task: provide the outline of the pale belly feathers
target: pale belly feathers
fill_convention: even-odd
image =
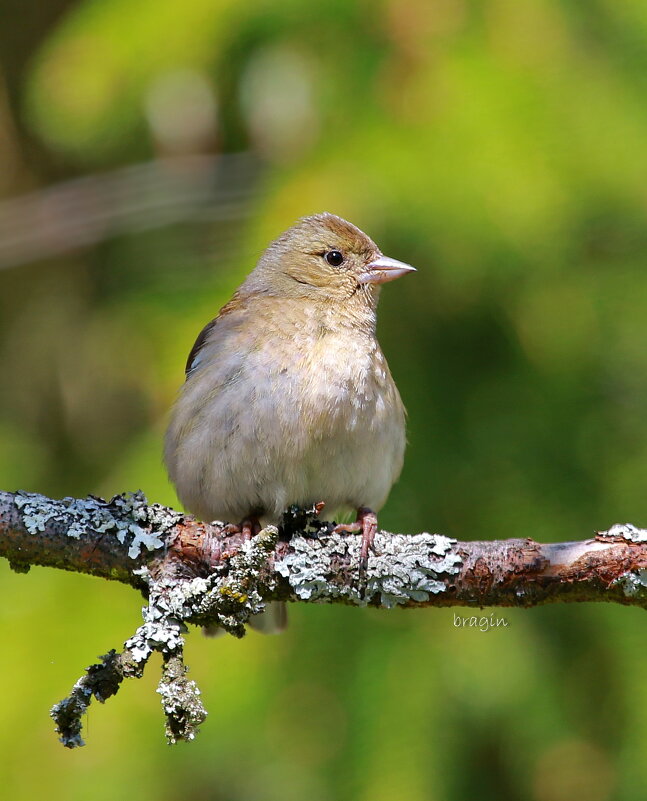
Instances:
[[[326,504],[325,516],[366,505],[376,511],[382,506],[401,469],[405,444],[404,408],[376,338],[329,333],[324,337],[306,337],[301,345],[270,338],[245,355],[229,353],[226,371],[222,365],[210,365],[190,376],[182,391],[203,398],[204,390],[197,382],[212,381],[208,402],[200,408],[184,403],[185,415],[175,414],[167,438],[167,466],[184,506],[202,519],[238,522],[251,514],[274,523],[289,504],[308,506],[323,500]]]

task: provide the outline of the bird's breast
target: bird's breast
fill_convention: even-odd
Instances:
[[[324,500],[330,510],[367,506],[379,510],[401,468],[405,444],[404,409],[383,355],[371,331],[346,330],[310,323],[306,320],[248,340],[244,347],[236,337],[224,339],[208,365],[189,379],[184,389],[185,403],[177,409],[167,436],[167,465],[184,504],[202,518],[236,520],[257,509],[277,518],[289,504],[309,505]]]
[[[287,483],[294,494],[294,502],[325,500],[333,507],[381,506],[401,468],[405,442],[404,410],[386,361],[375,338],[331,331],[317,337],[301,337],[300,341],[284,348],[275,341],[263,360],[272,365],[262,385],[257,387],[256,400],[258,419],[264,419],[273,439],[277,460],[282,463],[290,459],[292,467],[286,467]]]

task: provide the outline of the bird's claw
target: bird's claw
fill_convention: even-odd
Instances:
[[[256,516],[244,519],[240,524],[227,523],[222,532],[228,535],[237,534],[241,534],[243,538],[243,541],[248,541],[258,534],[262,528],[260,521]]]
[[[222,530],[222,533],[228,536],[239,534],[242,535],[242,542],[246,542],[250,540],[260,532],[262,528],[260,521],[257,517],[251,517],[244,520],[239,524],[227,523]],[[221,552],[222,558],[230,558],[236,555],[240,550],[240,545],[236,545]]]
[[[377,532],[377,516],[372,510],[367,507],[361,507],[358,511],[357,519],[354,523],[348,524],[339,524],[333,529],[333,533],[338,533],[343,532],[354,533],[361,532],[362,536],[361,544],[359,565],[360,579],[365,579],[366,573],[368,566],[368,557],[369,551],[376,555],[374,543],[375,536]]]

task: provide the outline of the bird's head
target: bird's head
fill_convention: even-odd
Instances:
[[[416,270],[411,266],[384,256],[374,242],[358,228],[330,212],[303,218],[273,241],[260,258],[257,266],[245,283],[244,290],[253,293],[323,302],[341,303],[352,300],[375,307],[379,285]]]

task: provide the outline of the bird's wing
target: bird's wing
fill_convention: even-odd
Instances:
[[[196,365],[197,358],[209,335],[213,329],[219,318],[218,316],[212,320],[201,330],[188,356],[185,369],[186,376],[189,375]]]
[[[203,348],[209,339],[212,332],[217,323],[224,317],[239,308],[241,303],[237,292],[230,301],[221,308],[217,316],[206,325],[199,334],[188,356],[185,368],[185,373],[187,378],[197,366],[200,360],[200,354]]]

